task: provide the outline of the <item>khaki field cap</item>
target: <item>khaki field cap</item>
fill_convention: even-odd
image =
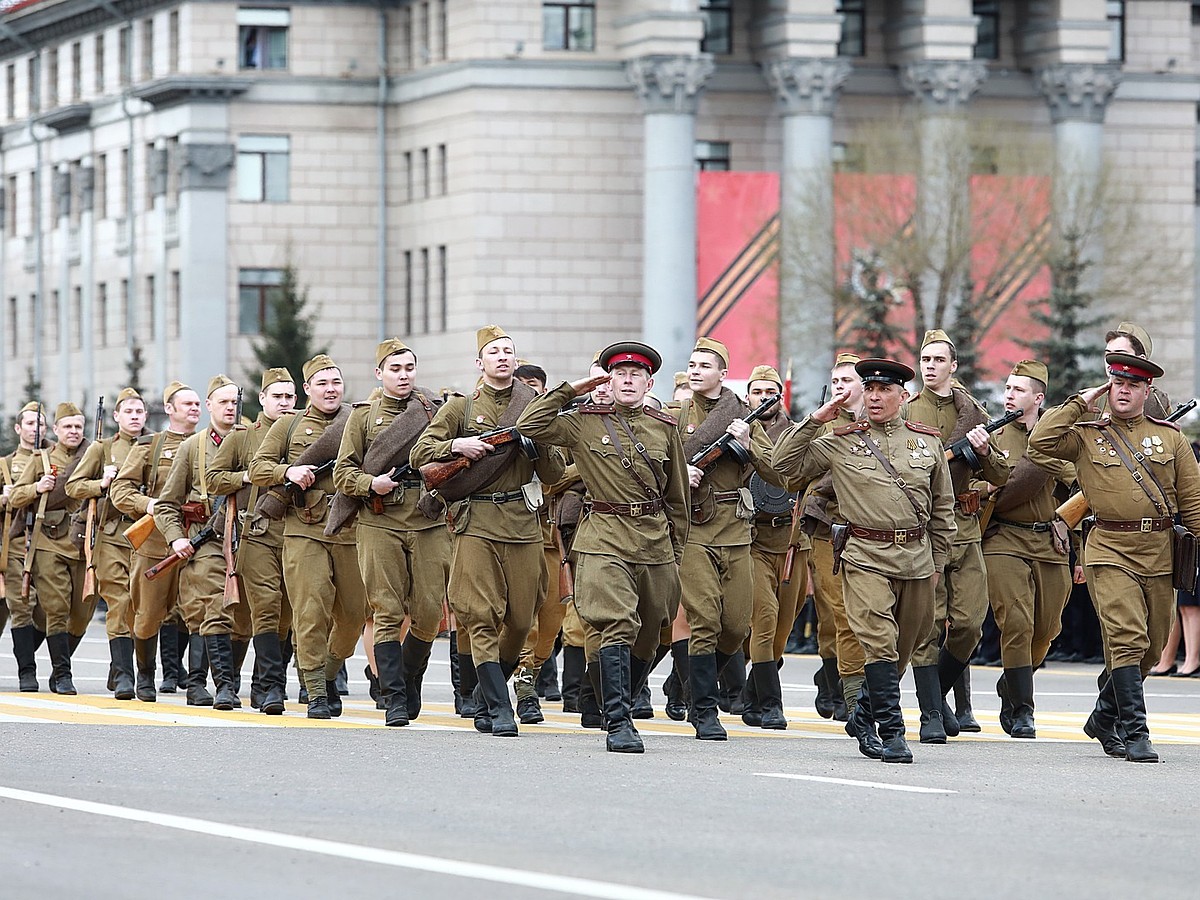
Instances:
[[[29,401],[19,410],[19,416],[27,412],[41,412],[42,408],[40,402],[36,401]]]
[[[303,367],[303,376],[306,383],[316,374],[326,369],[339,368],[332,358],[326,354],[318,354],[305,363]]]
[[[495,341],[506,338],[511,339],[509,335],[498,325],[487,325],[477,331],[477,353],[481,355],[485,347],[489,344]]]
[[[1112,352],[1107,354],[1105,358],[1109,374],[1132,380],[1149,382],[1154,378],[1164,376],[1164,370],[1160,366],[1146,358],[1126,353]]]
[[[922,349],[929,344],[937,342],[945,342],[952,347],[956,346],[945,331],[941,329],[934,329],[926,331],[921,344]]]
[[[121,406],[125,401],[133,399],[143,400],[141,396],[133,387],[126,387],[121,390],[117,396],[116,401],[115,408],[119,410]]]
[[[57,406],[55,414],[55,423],[65,418],[85,415],[78,406],[71,402],[63,402]]]
[[[214,375],[208,384],[206,397],[211,397],[213,393],[222,388],[229,385],[234,385],[233,381],[223,374]]]
[[[693,352],[703,350],[716,354],[721,360],[724,367],[728,368],[730,359],[728,351],[726,347],[723,343],[707,337],[702,337],[697,340]]]
[[[782,390],[783,386],[783,382],[778,372],[774,367],[765,365],[755,366],[748,379],[748,384],[761,380],[773,382]]]
[[[377,346],[376,355],[377,367],[381,368],[388,357],[400,353],[413,351],[397,337],[393,337],[383,341]]]
[[[286,368],[276,367],[265,370],[262,375],[260,391],[265,392],[271,384],[283,382],[292,383],[294,379]]]
[[[1034,360],[1024,360],[1017,363],[1013,368],[1010,374],[1020,376],[1030,377],[1048,385],[1048,368],[1044,363]]]
[[[1153,343],[1151,338],[1146,330],[1132,322],[1123,322],[1118,325],[1116,330],[1118,334],[1127,335],[1137,340],[1142,346],[1146,355],[1149,356],[1153,354]]]
[[[679,388],[688,386],[689,382],[688,376],[686,372],[676,372],[674,375],[674,388],[678,389]]]
[[[856,354],[845,352],[838,354],[835,360],[834,368],[845,365],[855,365],[861,361],[861,357]]]
[[[189,386],[179,381],[172,381],[164,388],[163,395],[163,401],[164,405],[169,403],[175,394],[182,390],[190,390]]]

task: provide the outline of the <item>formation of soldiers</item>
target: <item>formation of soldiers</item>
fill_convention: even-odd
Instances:
[[[341,715],[337,673],[363,639],[373,694],[388,726],[403,726],[420,716],[422,683],[436,636],[449,623],[457,711],[480,731],[507,737],[543,719],[534,685],[561,638],[566,703],[617,752],[644,752],[634,719],[651,716],[648,675],[670,655],[666,713],[691,722],[700,740],[726,740],[718,712],[721,683],[741,685],[747,725],[786,729],[780,678],[784,647],[810,577],[820,619],[817,712],[841,720],[865,757],[909,763],[899,679],[911,662],[920,712],[920,741],[935,744],[980,727],[971,710],[970,660],[990,604],[1001,634],[1000,724],[1012,738],[1035,738],[1034,674],[1055,638],[1072,581],[1087,579],[1104,631],[1106,664],[1086,730],[1113,757],[1154,762],[1141,683],[1160,654],[1174,615],[1173,585],[1187,574],[1173,543],[1200,534],[1200,469],[1152,380],[1163,375],[1144,329],[1124,322],[1106,337],[1107,381],[1042,412],[1051,373],[1037,360],[1018,362],[1004,385],[1005,415],[994,420],[956,380],[957,350],[944,331],[928,331],[919,350],[920,392],[906,392],[918,374],[900,361],[841,354],[832,363],[830,400],[795,423],[782,408],[783,379],[770,365],[753,369],[744,400],[725,385],[731,357],[723,343],[700,337],[666,407],[651,394],[662,359],[647,343],[623,340],[597,352],[588,377],[547,389],[545,371],[518,358],[513,338],[493,324],[477,334],[478,387],[468,396],[418,387],[416,352],[395,337],[380,344],[374,362],[379,388],[365,401],[347,405],[340,365],[320,354],[303,366],[304,410],[287,369],[262,373],[257,421],[241,422],[242,389],[224,375],[213,376],[204,394],[175,381],[162,392],[167,428],[147,434],[145,399],[125,388],[114,403],[115,435],[87,440],[83,411],[59,403],[49,426],[40,403],[26,404],[16,419],[19,448],[0,462],[3,489],[5,594],[21,691],[39,690],[34,653],[44,640],[51,660],[50,691],[75,694],[70,659],[102,597],[112,659],[108,687],[117,699],[150,702],[183,684],[188,705],[240,708],[242,662],[255,646],[250,705],[268,716],[286,712],[288,663],[294,658],[309,719]],[[1058,512],[1076,484],[1093,513],[1075,533]]]

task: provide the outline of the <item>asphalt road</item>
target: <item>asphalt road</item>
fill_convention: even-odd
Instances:
[[[96,627],[77,655],[77,698],[0,692],[0,894],[3,898],[214,898],[219,897],[610,898],[973,897],[1196,897],[1197,887],[1191,818],[1200,781],[1200,679],[1153,679],[1148,686],[1152,729],[1164,763],[1153,767],[1110,760],[1078,731],[1094,692],[1095,667],[1059,664],[1039,673],[1038,741],[1006,739],[996,725],[995,670],[975,669],[976,709],[985,733],[934,747],[913,744],[916,764],[892,767],[860,757],[854,742],[812,711],[814,657],[790,657],[784,671],[789,731],[769,734],[724,717],[732,739],[724,744],[696,742],[688,727],[658,717],[640,724],[648,750],[642,757],[606,754],[602,738],[546,703],[547,724],[522,727],[518,740],[479,735],[451,714],[445,642],[439,642],[425,688],[429,703],[418,724],[387,730],[357,678],[342,721],[310,724],[294,702],[284,718],[188,709],[178,695],[155,704],[119,703],[103,693],[105,641]],[[8,635],[0,640],[0,691],[16,689]],[[916,726],[913,696],[906,693],[907,723]]]

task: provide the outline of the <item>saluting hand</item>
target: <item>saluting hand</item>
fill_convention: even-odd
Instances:
[[[1095,412],[1099,412],[1099,408],[1095,404],[1098,399],[1108,393],[1112,386],[1111,380],[1102,385],[1085,390],[1080,393],[1080,398],[1086,404],[1089,411]]]
[[[840,411],[844,408],[846,399],[844,395],[835,394],[829,401],[810,414],[813,420],[820,423],[828,423],[836,420]]]
[[[572,382],[571,385],[576,397],[581,397],[587,395],[597,388],[611,381],[611,377],[608,373],[603,375],[593,376]]]

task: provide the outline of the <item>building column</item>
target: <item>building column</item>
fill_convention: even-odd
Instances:
[[[228,189],[236,152],[232,144],[186,143],[180,145],[180,189],[178,221],[181,285],[180,308],[180,349],[177,372],[171,374],[202,392],[207,381],[214,373],[227,371],[229,362]]]
[[[640,100],[644,116],[643,273],[642,337],[662,353],[665,372],[684,369],[694,345],[697,315],[696,242],[695,116],[701,92],[715,65],[708,55],[668,56],[651,55],[630,59],[625,70]]]
[[[72,399],[73,391],[72,379],[73,359],[71,343],[71,329],[70,246],[71,194],[71,174],[65,163],[62,168],[53,173],[53,198],[58,227],[58,298],[57,309],[58,355],[58,395],[64,399]]]
[[[780,217],[781,227],[778,324],[780,368],[799,361],[792,396],[793,410],[815,407],[826,382],[827,366],[805,363],[822,360],[831,365],[834,357],[834,294],[836,280],[832,166],[832,118],[839,92],[851,70],[848,60],[838,58],[775,58],[762,63],[764,77],[776,96],[781,117],[782,155],[780,174]]]
[[[81,311],[81,346],[82,354],[81,377],[84,385],[85,399],[89,404],[100,389],[96,384],[94,302],[94,213],[95,169],[90,158],[77,170],[80,181],[80,215],[79,228]]]
[[[153,325],[153,338],[155,350],[152,375],[153,384],[164,385],[177,376],[167,371],[169,333],[166,308],[167,287],[167,239],[166,216],[167,164],[168,153],[164,141],[159,140],[150,155],[150,187],[153,205],[148,217],[146,234],[155,236],[153,242],[153,269],[154,280],[153,295],[149,298]],[[184,381],[199,391],[202,386],[190,381]],[[133,286],[134,296],[137,296],[137,286]],[[185,334],[181,326],[181,338]]]

